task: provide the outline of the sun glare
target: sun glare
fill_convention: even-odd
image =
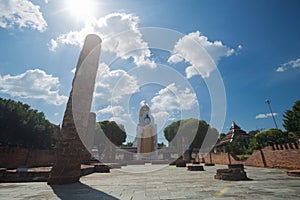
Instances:
[[[91,17],[95,14],[95,8],[96,4],[95,4],[94,0],[65,0],[65,6],[68,11],[72,16],[77,18],[77,20],[86,20]]]

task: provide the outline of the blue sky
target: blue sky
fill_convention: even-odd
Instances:
[[[103,40],[99,71],[96,85],[94,102],[92,108],[97,114],[97,120],[111,119],[124,124],[131,140],[134,136],[140,102],[144,100],[149,104],[160,130],[174,120],[190,117],[199,117],[210,123],[215,118],[217,128],[222,132],[227,132],[233,120],[247,131],[259,128],[269,129],[275,127],[265,100],[269,98],[279,127],[282,128],[282,115],[286,109],[290,109],[295,101],[300,99],[298,85],[300,85],[300,24],[299,1],[267,1],[263,0],[249,1],[213,1],[177,1],[157,1],[111,1],[91,0],[80,1],[77,8],[75,1],[59,0],[31,0],[0,0],[0,97],[22,101],[43,112],[50,121],[57,124],[61,122],[74,73],[72,71],[76,65],[82,43],[86,34],[97,33]],[[215,107],[216,112],[212,114],[212,107],[215,102],[220,103]],[[221,91],[224,86],[224,97]],[[158,140],[163,141],[161,134]],[[220,80],[222,84],[215,85]]]

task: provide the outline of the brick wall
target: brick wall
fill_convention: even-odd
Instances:
[[[248,159],[245,163],[245,165],[251,166],[266,167],[277,168],[296,169],[300,169],[300,145],[296,143],[290,143],[292,144],[275,145],[267,147],[261,150],[257,150],[253,152],[253,153]]]
[[[249,158],[245,162],[237,161],[235,156],[228,153],[212,153],[208,154],[204,157],[205,163],[224,164],[244,164],[248,166],[265,167],[277,168],[296,169],[300,169],[300,144],[294,143],[289,144],[275,145],[266,147],[261,150],[255,150]]]
[[[245,165],[249,166],[262,167],[266,167],[265,161],[263,159],[263,155],[262,157],[263,153],[262,150],[255,150],[249,158],[245,161]]]
[[[237,161],[237,158],[229,153],[220,152],[218,153],[211,153],[207,154],[204,158],[205,163],[222,164],[243,164],[243,162],[239,161]]]
[[[55,158],[55,154],[54,150],[42,150],[32,149],[18,148],[16,147],[12,148],[4,147],[0,147],[0,167],[11,168],[16,168],[20,166],[24,165],[32,167],[47,166],[49,166],[53,164]]]

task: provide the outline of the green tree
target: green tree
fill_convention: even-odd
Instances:
[[[39,112],[36,110],[31,109],[29,105],[18,102],[12,100],[8,100],[0,98],[0,145],[5,146],[17,146],[21,147],[32,148],[45,149],[54,147],[57,141],[58,133],[59,128],[47,120],[42,112]]]
[[[161,148],[165,147],[166,145],[162,142],[160,143],[158,143],[158,147]]]
[[[233,141],[226,146],[228,152],[229,152],[235,155],[240,155],[247,154],[249,153],[248,149],[250,141],[250,138],[251,137],[242,135],[242,136],[235,137]]]
[[[96,125],[95,130],[95,134],[94,145],[97,146],[99,154],[102,154],[105,149],[108,151],[113,151],[114,147],[117,146],[121,146],[124,141],[125,143],[126,137],[126,133],[123,125],[118,124],[114,121],[109,121],[105,121],[97,122]]]
[[[170,143],[176,136],[177,140],[177,141],[171,143],[178,147],[179,146],[183,138],[184,141],[190,141],[189,148],[198,148],[202,147],[204,139],[208,133],[209,135],[210,133],[210,139],[215,141],[211,142],[215,142],[218,137],[219,134],[217,130],[209,126],[205,121],[191,118],[192,119],[181,120],[174,122],[168,126],[164,129],[164,133],[166,140]]]
[[[226,137],[226,134],[224,133],[220,133],[219,136],[220,141],[221,140]]]
[[[250,140],[249,145],[247,151],[248,154],[253,154],[251,153],[255,150],[261,149],[261,145],[259,144],[256,138],[257,137],[252,137]]]
[[[176,135],[178,131],[178,129],[180,125],[181,120],[174,122],[166,127],[164,129],[164,135],[166,139],[170,144],[171,142]]]
[[[292,141],[293,140],[288,137],[288,133],[281,130],[272,128],[268,130],[260,132],[261,133],[256,134],[255,138],[258,144],[258,147],[261,148],[272,145],[277,144],[282,144],[287,143]]]
[[[260,132],[261,131],[257,130],[252,130],[248,132],[249,137],[256,137],[254,136]]]
[[[299,136],[300,136],[300,101],[296,101],[293,106],[292,109],[293,110],[289,110],[285,111],[284,115],[283,116],[283,125],[286,130],[286,131],[295,133],[296,134]]]
[[[124,143],[126,139],[126,133],[123,125],[119,125],[114,121],[109,121],[105,120],[107,121],[98,122],[96,125],[96,133],[99,132],[99,129],[103,129],[102,130],[105,135],[114,145],[118,146],[122,145],[123,141]]]

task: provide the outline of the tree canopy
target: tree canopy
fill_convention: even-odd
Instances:
[[[255,135],[255,137],[257,141],[261,146],[262,147],[268,146],[276,144],[282,144],[290,142],[290,140],[287,133],[282,131],[283,130],[273,128],[272,129],[266,130],[259,133]]]
[[[236,155],[239,155],[248,154],[248,148],[250,140],[250,137],[245,135],[240,136],[236,137],[235,137],[233,141],[226,146],[227,151]]]
[[[185,141],[190,141],[189,147],[192,148],[200,148],[202,145],[207,134],[210,134],[211,138],[217,139],[219,134],[217,130],[209,126],[205,121],[191,118],[189,119],[176,121],[171,124],[164,129],[164,135],[166,139],[169,143],[176,137],[176,135],[180,136],[180,137],[176,139],[179,140],[185,137]],[[176,141],[174,144],[176,145]]]
[[[221,140],[225,138],[226,136],[226,134],[224,133],[220,133],[219,136],[220,141]]]
[[[110,148],[112,146],[111,143],[116,146],[121,146],[124,141],[125,143],[126,137],[126,133],[123,125],[118,124],[114,121],[110,121],[106,120],[106,121],[97,122],[96,125],[95,130],[95,134],[94,145],[98,147],[99,153],[101,154],[105,148],[109,147]]]
[[[261,132],[258,130],[252,130],[248,132],[248,135],[251,137],[255,137],[256,133],[257,134]]]
[[[288,110],[284,113],[283,118],[283,125],[285,129],[289,132],[292,132],[300,136],[300,100],[295,102],[292,108],[292,110]]]
[[[164,129],[164,135],[167,141],[170,143],[173,139],[177,133],[178,131],[178,129],[180,125],[181,120],[174,122],[166,127]]]
[[[106,120],[106,121],[97,122],[96,125],[96,134],[104,134],[114,145],[118,146],[122,145],[123,141],[124,143],[126,139],[126,133],[123,125],[118,124],[114,121],[110,121]]]
[[[30,148],[36,148],[45,149],[49,148],[54,147],[57,141],[58,133],[58,127],[51,123],[47,120],[42,112],[38,112],[37,110],[31,109],[29,105],[18,102],[12,100],[8,100],[0,98],[0,145],[5,146],[16,146]]]

